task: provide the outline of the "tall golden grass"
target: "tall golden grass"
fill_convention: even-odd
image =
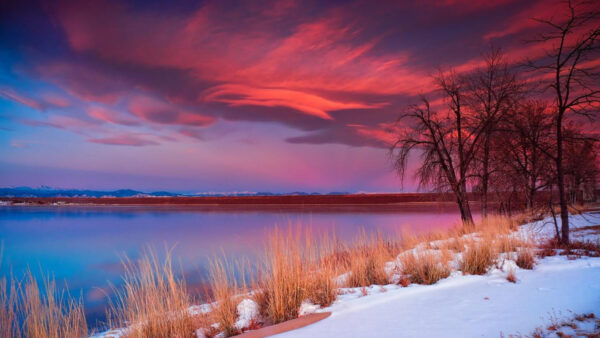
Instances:
[[[54,280],[50,278],[43,277],[43,282],[41,286],[30,271],[22,282],[13,278],[0,280],[0,337],[32,337],[49,338],[72,337],[86,337],[88,332],[82,300],[72,298],[66,290],[59,291]]]
[[[391,243],[384,241],[381,235],[370,236],[363,230],[361,235],[355,241],[357,244],[348,249],[349,269],[349,273],[347,283],[349,287],[361,287],[376,284],[388,284],[389,280],[389,276],[385,270],[385,263],[389,261],[393,258],[393,249],[396,246]]]
[[[477,240],[472,240],[467,243],[466,248],[462,255],[462,258],[459,263],[459,269],[465,274],[470,274],[481,275],[486,273],[491,266],[495,264],[498,256],[498,254],[494,246],[493,241],[490,236],[485,236]]]
[[[245,292],[245,287],[243,287],[244,279],[239,282],[235,275],[234,268],[224,254],[222,257],[216,257],[210,261],[209,275],[212,306],[211,317],[218,325],[220,330],[227,336],[232,336],[240,333],[240,329],[235,326],[238,317],[236,296]]]
[[[417,250],[413,251],[408,251],[400,255],[398,259],[401,267],[401,274],[412,283],[429,285],[449,276],[451,271],[448,262],[448,253],[443,251],[439,252],[428,250]]]
[[[171,259],[170,250],[166,250],[165,259],[159,259],[153,250],[147,249],[140,259],[135,261],[125,258],[123,264],[125,271],[123,279],[123,287],[115,290],[117,299],[112,303],[108,318],[110,326],[127,327],[126,337],[195,337],[196,321],[189,311],[191,303],[187,292],[185,283],[183,279],[177,279],[173,270]]]

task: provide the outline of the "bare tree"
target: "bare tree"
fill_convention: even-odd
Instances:
[[[466,76],[467,90],[466,101],[476,120],[476,127],[482,124],[486,126],[483,130],[481,143],[476,154],[475,169],[474,175],[478,177],[479,184],[478,189],[481,194],[482,217],[487,217],[488,211],[488,195],[491,172],[490,158],[491,146],[499,122],[503,120],[519,98],[522,92],[522,85],[514,72],[510,68],[501,50],[492,47],[490,51],[483,55],[485,66],[475,70]]]
[[[403,178],[407,165],[408,156],[413,150],[417,149],[421,152],[422,162],[416,173],[421,187],[433,186],[437,191],[451,191],[455,196],[464,226],[474,224],[467,192],[467,185],[468,175],[480,138],[489,121],[479,121],[479,126],[473,126],[464,110],[464,80],[453,73],[446,73],[441,72],[435,81],[446,100],[448,108],[448,113],[439,113],[433,110],[429,100],[423,96],[421,105],[411,105],[406,112],[400,116],[399,121],[406,122],[391,149],[396,168]]]
[[[584,135],[574,124],[565,129],[564,135],[565,141],[565,155],[563,163],[565,178],[565,188],[568,192],[569,202],[573,204],[580,203],[594,195],[594,190],[596,186],[596,181],[600,174],[600,169],[598,166],[597,139]]]
[[[591,118],[598,114],[597,105],[600,101],[600,67],[595,60],[600,49],[600,35],[599,14],[596,2],[578,2],[570,0],[565,3],[564,17],[543,19],[535,19],[547,27],[547,31],[539,36],[535,41],[552,47],[546,51],[546,56],[540,59],[528,61],[528,66],[540,75],[540,81],[545,81],[546,89],[550,90],[554,97],[553,117],[556,136],[556,152],[551,156],[555,163],[561,213],[561,240],[563,244],[569,244],[569,224],[567,202],[565,187],[565,175],[563,165],[563,147],[564,139],[563,132],[565,119],[574,114],[584,115]]]
[[[536,195],[538,191],[548,188],[554,180],[553,167],[545,153],[552,153],[555,146],[554,138],[551,131],[552,121],[547,111],[547,102],[536,100],[529,100],[520,104],[513,110],[509,112],[498,128],[497,136],[493,139],[492,154],[492,161],[496,167],[496,180],[505,185],[504,189],[510,186],[516,191],[520,191],[525,194],[526,208],[531,209],[535,206]]]

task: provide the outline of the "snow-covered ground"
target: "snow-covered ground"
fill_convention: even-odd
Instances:
[[[517,284],[506,281],[507,272],[495,268],[483,276],[463,275],[455,270],[449,278],[440,281],[434,285],[411,285],[405,288],[396,285],[374,286],[367,289],[369,295],[365,296],[360,289],[347,289],[331,307],[318,311],[332,311],[332,316],[312,325],[279,335],[283,337],[450,337],[494,337],[514,335],[531,335],[537,327],[546,327],[556,321],[571,318],[576,314],[594,312],[600,316],[600,258],[584,257],[570,261],[566,256],[551,256],[538,261],[533,270],[523,270],[511,264],[517,278]],[[540,238],[553,236],[553,226],[545,221],[524,225],[520,230],[525,233],[533,233]],[[572,229],[600,224],[600,214],[589,213],[579,216],[571,216]],[[596,231],[573,231],[573,237],[596,241],[600,236]]]

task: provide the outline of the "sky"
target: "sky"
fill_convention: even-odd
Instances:
[[[545,46],[524,42],[540,29],[540,24],[530,18],[560,15],[563,4],[551,0],[539,1],[502,0],[344,1],[285,0],[281,1],[57,1],[7,1],[0,4],[0,186],[48,186],[64,188],[165,190],[187,192],[222,192],[243,191],[372,192],[413,191],[417,188],[410,176],[402,182],[394,172],[388,153],[394,122],[402,109],[433,90],[431,76],[438,67],[466,72],[480,65],[480,56],[492,46],[500,47],[513,63],[542,54]],[[418,158],[412,159],[411,167],[418,165]]]

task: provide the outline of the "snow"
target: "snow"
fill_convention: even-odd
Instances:
[[[583,257],[572,261],[565,256],[551,256],[538,261],[533,270],[519,269],[512,260],[505,260],[501,269],[493,268],[484,276],[463,275],[455,271],[447,278],[431,286],[411,285],[405,288],[391,284],[383,288],[372,286],[367,288],[368,296],[363,296],[359,289],[347,289],[332,306],[318,311],[332,311],[331,316],[310,326],[281,334],[280,337],[322,337],[341,336],[364,337],[495,337],[514,334],[529,335],[539,327],[545,327],[556,321],[571,317],[575,314],[594,312],[600,315],[600,258]],[[518,235],[533,235],[539,239],[548,238],[554,236],[554,227],[545,220],[522,226]],[[588,214],[571,216],[571,228],[575,229],[600,223],[600,214]],[[584,232],[573,232],[574,237],[595,241],[600,239],[600,235]],[[506,275],[511,270],[515,272],[517,283],[507,282]]]
[[[315,313],[321,307],[318,305],[314,304],[307,300],[306,300],[301,303],[301,304],[300,308],[298,312],[299,316],[304,316],[313,313]]]
[[[254,301],[250,299],[244,299],[238,304],[237,309],[238,315],[238,319],[235,324],[236,328],[241,329],[248,327],[254,322],[258,321],[260,316],[259,305]]]

